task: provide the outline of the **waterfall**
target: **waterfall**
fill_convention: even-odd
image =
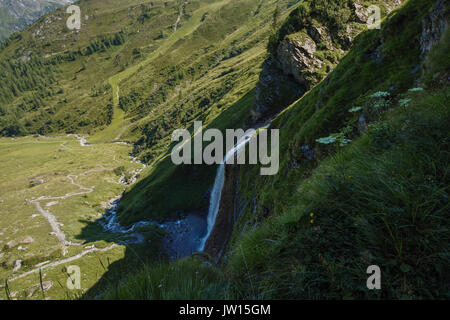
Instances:
[[[206,243],[214,227],[219,210],[221,199],[222,190],[224,185],[225,177],[225,164],[229,158],[234,156],[239,153],[240,149],[246,145],[256,133],[256,130],[252,130],[238,140],[237,144],[230,150],[227,153],[223,160],[220,164],[217,171],[213,188],[210,196],[210,200],[208,213],[207,220],[207,231],[205,236],[201,240],[199,251],[203,251]]]

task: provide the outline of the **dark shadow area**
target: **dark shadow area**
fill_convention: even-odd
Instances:
[[[151,218],[162,222],[169,218],[178,217],[191,212],[197,212],[206,215],[209,204],[209,196],[217,168],[217,165],[182,165],[176,166],[171,162],[170,152],[177,143],[172,143],[167,150],[163,160],[157,164],[149,175],[125,192],[118,210],[120,222],[125,225],[141,220]],[[254,105],[255,89],[250,91],[211,122],[204,130],[215,128],[224,131],[228,128],[239,128],[244,126]],[[192,134],[193,126],[187,128]]]
[[[172,143],[166,153],[166,158],[156,166],[150,175],[131,187],[123,196],[119,203],[110,202],[112,209],[107,209],[103,217],[95,221],[83,221],[86,225],[76,238],[87,242],[104,241],[110,244],[118,244],[126,246],[124,258],[114,262],[104,261],[99,261],[106,271],[99,281],[84,294],[82,298],[88,299],[101,298],[103,290],[114,285],[121,279],[141,269],[146,265],[150,265],[163,260],[172,260],[188,256],[196,252],[202,239],[206,233],[206,216],[208,211],[210,194],[217,168],[217,165],[184,165],[176,166],[171,162],[170,153],[176,143]],[[238,101],[223,112],[204,129],[216,128],[222,131],[228,128],[236,128],[243,127],[254,104],[255,90],[251,90]],[[117,219],[125,229],[130,229],[135,226],[129,233],[114,233],[106,231],[102,225],[113,210],[117,210]],[[154,221],[153,225],[143,225],[139,221]],[[188,130],[193,133],[192,125]]]
[[[80,221],[86,223],[82,231],[76,238],[89,242],[104,241],[107,243],[105,247],[113,244],[126,245],[125,254],[123,258],[114,262],[110,262],[109,258],[98,255],[98,262],[105,271],[96,284],[87,290],[81,298],[84,299],[94,299],[102,297],[102,292],[107,288],[115,284],[120,279],[137,271],[145,265],[153,263],[165,257],[160,248],[164,234],[162,231],[155,228],[149,228],[146,232],[142,232],[143,239],[143,243],[132,243],[134,238],[132,233],[126,234],[108,232],[101,226],[104,221],[104,217],[95,221]],[[109,214],[108,209],[104,214]]]
[[[86,225],[76,239],[83,240],[87,243],[93,243],[97,241],[106,241],[105,247],[115,244],[125,246],[125,257],[112,263],[106,255],[97,255],[98,262],[105,271],[97,283],[86,292],[82,298],[87,299],[101,298],[104,291],[117,283],[123,278],[140,270],[145,266],[151,265],[164,260],[173,260],[189,256],[196,252],[206,228],[204,217],[198,214],[190,214],[178,220],[167,221],[163,224],[145,222],[122,227],[121,231],[104,229],[104,227],[115,207],[106,210],[104,217],[94,221],[83,221]]]

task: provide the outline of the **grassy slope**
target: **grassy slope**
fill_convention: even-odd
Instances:
[[[120,217],[123,224],[149,217],[161,218],[191,211],[205,211],[208,205],[208,190],[212,185],[215,169],[208,166],[199,166],[175,167],[171,164],[168,152],[170,148],[170,135],[174,129],[191,127],[194,120],[202,120],[205,128],[212,127],[221,129],[241,127],[254,105],[254,90],[260,71],[260,65],[266,57],[266,43],[272,29],[274,7],[278,5],[281,11],[279,21],[283,21],[298,6],[300,2],[280,1],[254,3],[254,1],[242,0],[225,4],[216,12],[207,11],[208,15],[191,36],[177,41],[168,53],[160,56],[124,83],[123,95],[126,99],[128,110],[127,115],[131,122],[128,132],[130,136],[142,136],[137,142],[136,149],[147,162],[152,164],[149,176],[135,187],[126,193],[120,208]],[[161,105],[153,103],[160,95],[168,96]],[[148,88],[152,88],[150,95]]]
[[[14,40],[0,52],[2,59],[18,59],[31,48],[39,56],[51,55],[60,58],[88,45],[96,38],[124,30],[127,36],[125,45],[115,46],[87,55],[76,55],[75,61],[61,61],[56,66],[56,88],[61,92],[44,99],[43,107],[22,114],[19,106],[25,97],[19,96],[5,108],[16,113],[29,132],[50,132],[57,131],[70,132],[99,133],[89,138],[89,142],[105,142],[115,139],[117,130],[127,128],[129,118],[122,117],[116,101],[112,124],[108,126],[106,120],[108,113],[107,105],[112,101],[112,94],[107,82],[118,83],[125,94],[140,81],[148,78],[147,68],[162,67],[162,72],[158,72],[158,81],[168,78],[164,70],[185,53],[191,51],[196,53],[186,59],[203,67],[204,74],[193,81],[197,98],[202,95],[212,82],[218,89],[226,84],[233,88],[204,114],[206,124],[223,129],[241,124],[247,116],[254,95],[252,89],[257,80],[259,65],[264,57],[265,31],[270,23],[272,10],[270,2],[263,7],[252,1],[247,0],[238,5],[228,1],[193,1],[192,6],[187,6],[176,33],[171,33],[172,24],[176,20],[180,2],[169,2],[165,7],[159,1],[151,11],[152,18],[142,25],[134,23],[140,15],[140,3],[149,5],[150,1],[121,1],[119,6],[113,1],[80,1],[82,12],[88,14],[90,20],[84,21],[79,34],[63,29],[64,15],[60,10],[43,18]],[[24,210],[20,223],[33,213],[33,208],[25,205],[17,208],[17,195],[24,196],[31,190],[38,196],[72,191],[66,181],[55,180],[29,190],[21,175],[30,173],[47,178],[60,171],[77,174],[82,169],[88,170],[92,164],[111,160],[106,154],[121,148],[120,155],[126,155],[125,147],[108,143],[97,144],[87,149],[79,148],[75,153],[56,153],[55,148],[73,139],[65,138],[48,138],[48,149],[30,137],[17,139],[12,143],[5,139],[5,149],[19,148],[18,153],[25,157],[35,152],[34,157],[19,160],[21,165],[31,170],[17,172],[21,185],[10,194],[4,192],[8,206],[6,211],[15,215],[17,210]],[[111,171],[92,173],[85,177],[87,185],[95,185],[100,192],[64,200],[50,209],[64,225],[69,239],[85,240],[101,247],[114,240],[109,235],[101,234],[93,216],[99,209],[98,204],[112,196],[110,188],[118,189],[110,178],[115,176]],[[61,258],[57,243],[51,243],[48,227],[43,221],[36,229],[35,243],[28,247],[37,253],[27,258],[21,270],[28,271],[37,263]],[[90,254],[76,263],[90,272],[83,273],[83,289],[91,287],[105,271],[95,254]],[[25,298],[38,280],[36,273],[10,283],[10,290],[17,293],[16,297]],[[3,252],[4,262],[1,278],[12,276],[12,264],[21,254],[15,249]],[[119,247],[101,255],[101,259],[119,260],[128,263],[127,255],[123,247]],[[62,266],[45,270],[44,279],[58,279],[64,285],[65,275]],[[228,45],[242,41],[244,49],[239,54],[222,52]],[[66,293],[55,283],[46,296],[61,297]],[[201,51],[222,39],[227,40],[212,51],[210,55],[202,57]],[[14,159],[7,158],[4,162],[4,172],[14,172]],[[209,59],[217,53],[222,55],[223,61],[211,68]],[[158,176],[162,181],[165,172],[171,173],[174,168],[169,162],[169,169],[158,172]],[[126,133],[125,137],[132,140],[139,135],[139,131]],[[45,39],[35,39],[33,34],[40,29]],[[81,248],[71,247],[67,255],[77,254]],[[140,48],[142,54],[138,57],[132,54],[133,48]],[[165,144],[156,154],[165,156],[167,149]],[[155,120],[150,117],[139,122],[138,131],[141,125]],[[242,17],[250,16],[249,25],[242,25]],[[4,180],[5,191],[12,184],[11,180]],[[157,39],[162,27],[166,36],[161,39]],[[101,94],[91,95],[91,89],[95,87]],[[56,17],[62,18],[49,24],[45,21]],[[211,182],[207,179],[202,186],[205,190]],[[166,108],[172,108],[178,100],[173,100]],[[219,17],[218,29],[211,28]],[[11,236],[5,236],[2,243],[12,240]],[[30,297],[37,298],[42,294],[37,291]],[[208,176],[209,180],[215,168],[211,167]],[[164,105],[159,110],[162,115],[166,110]],[[202,15],[207,8],[208,12],[207,19]],[[286,10],[288,1],[281,1]],[[227,26],[231,16],[234,23]],[[95,150],[85,155],[85,150]],[[166,54],[156,56],[154,52]],[[26,233],[32,233],[27,229],[22,229]],[[192,50],[198,45],[199,51]],[[40,152],[35,154],[37,145]],[[258,7],[265,9],[257,12]],[[181,186],[186,176],[182,177]]]
[[[47,261],[54,261],[75,256],[88,246],[94,245],[98,248],[105,248],[117,241],[114,235],[103,233],[101,227],[96,221],[101,217],[105,210],[101,205],[122,192],[124,187],[118,183],[120,175],[113,170],[122,167],[126,172],[141,168],[140,164],[131,163],[128,154],[131,147],[115,144],[104,144],[81,148],[79,141],[72,137],[29,137],[16,139],[4,138],[0,139],[0,266],[0,283],[3,288],[5,280],[34,269],[37,264]],[[108,264],[125,258],[125,246],[120,245],[105,252],[91,253],[73,262],[62,264],[53,268],[43,269],[44,281],[53,280],[53,286],[46,294],[54,299],[81,293],[68,291],[64,286],[68,276],[62,271],[64,266],[76,264],[82,269],[82,290],[88,289],[97,282],[99,277],[106,272],[99,262],[99,258]],[[60,196],[74,192],[80,192],[80,188],[70,183],[69,176],[74,177],[75,182],[87,187],[94,187],[94,192],[58,200],[50,206],[46,206],[52,200],[40,201],[41,207],[51,212],[56,218],[68,240],[83,245],[69,247],[66,256],[62,257],[60,244],[55,236],[51,234],[52,230],[48,221],[27,200],[34,199],[44,196]],[[33,286],[39,283],[39,274],[35,273],[24,278],[9,282],[10,293],[17,293],[16,298],[38,299],[42,297],[40,290],[31,293]],[[18,272],[13,272],[13,261],[22,260],[22,267]],[[26,245],[20,243],[26,236],[31,236],[35,241]],[[17,245],[10,249],[4,248],[9,241],[18,241]],[[44,183],[31,188],[31,182],[43,179]],[[1,287],[0,296],[5,298],[5,290]],[[56,281],[61,281],[62,289]]]
[[[165,288],[165,295],[185,290],[187,295],[206,298],[212,290],[217,297],[258,298],[448,298],[448,277],[449,251],[448,224],[449,146],[448,125],[450,116],[447,102],[450,94],[447,84],[449,31],[425,62],[419,60],[418,43],[422,18],[430,8],[430,1],[412,0],[385,21],[382,31],[368,31],[360,36],[347,56],[329,77],[278,117],[272,125],[281,129],[281,148],[286,151],[278,177],[260,177],[257,168],[245,168],[241,177],[241,191],[248,204],[234,235],[229,253],[222,267],[207,270],[216,274],[216,280],[197,286],[189,286],[194,276],[189,274]],[[379,90],[390,91],[391,103],[389,108],[372,115],[370,129],[360,136],[354,128],[352,135],[353,142],[345,148],[317,145],[314,141],[349,125],[355,128],[355,115],[347,111],[352,107],[362,105],[371,110],[370,95]],[[109,298],[159,298],[161,293],[153,290],[144,293],[140,284],[129,279],[110,291]],[[382,291],[366,290],[366,268],[373,264],[380,265],[382,272]],[[305,144],[315,145],[316,160],[310,163],[300,154],[299,147]],[[370,59],[369,54],[378,47],[381,35],[384,39],[382,50],[385,59],[379,64]],[[418,64],[425,65],[430,72],[423,75],[421,84],[414,83],[422,74],[413,71]],[[148,268],[136,277],[157,273],[158,280],[168,277],[156,269]],[[171,264],[171,273],[178,274],[184,269],[183,262]],[[425,86],[425,90],[417,93],[407,92],[414,86]],[[406,108],[399,103],[402,98],[412,99]],[[302,166],[297,169],[290,167],[293,158]],[[317,100],[322,101],[322,108],[316,110]],[[223,283],[223,277],[230,279]]]
[[[448,277],[444,272],[449,259],[446,214],[448,210],[448,132],[445,127],[448,122],[448,89],[430,90],[421,95],[412,95],[413,103],[405,110],[399,106],[399,100],[422,74],[414,71],[419,63],[418,39],[421,33],[421,18],[430,8],[430,1],[411,1],[391,16],[380,31],[367,32],[359,37],[351,51],[328,78],[274,121],[272,126],[281,128],[281,149],[288,150],[282,159],[279,175],[273,178],[258,177],[255,171],[243,176],[242,189],[247,199],[257,201],[256,211],[247,210],[234,237],[228,271],[245,284],[240,288],[245,296],[251,296],[255,286],[258,297],[317,298],[322,297],[351,298],[374,297],[393,298],[419,298],[444,297],[448,292]],[[356,116],[347,110],[356,106],[370,107],[369,95],[380,90],[390,92],[394,106],[383,115],[384,121],[378,121],[376,113],[370,117],[374,124],[368,133],[359,137],[356,128]],[[350,146],[342,150],[316,144],[315,139],[337,132],[348,125],[352,126],[352,133],[348,137],[355,140]],[[365,290],[366,268],[373,263],[382,267],[383,291],[376,293]],[[313,146],[320,164],[306,160],[299,149],[303,145]],[[367,56],[379,46],[380,32],[384,40],[381,52],[385,59],[379,65]],[[254,231],[248,231],[242,239],[238,233],[255,225],[259,227]],[[448,32],[440,49],[443,53],[448,46]],[[448,72],[448,62],[440,65],[442,72]],[[295,169],[290,165],[295,158],[301,168]],[[319,110],[315,109],[319,100],[323,103]],[[329,155],[329,160],[319,161]]]
[[[382,52],[385,58],[382,64],[377,64],[368,57],[379,45],[380,31],[367,32],[358,38],[353,49],[329,77],[275,120],[272,126],[281,128],[283,156],[279,175],[273,178],[259,177],[257,168],[245,168],[242,178],[242,193],[248,204],[256,202],[256,211],[246,210],[234,236],[228,261],[223,270],[206,267],[200,271],[210,274],[205,281],[192,285],[198,262],[176,262],[169,270],[179,274],[163,293],[153,285],[150,292],[143,289],[140,278],[131,285],[123,282],[110,297],[261,297],[318,298],[329,292],[329,297],[365,297],[365,268],[374,261],[381,266],[388,287],[379,294],[383,297],[442,297],[447,289],[439,284],[449,282],[442,270],[448,263],[445,211],[447,204],[448,139],[445,127],[448,122],[447,90],[426,91],[414,97],[407,112],[398,107],[398,97],[414,85],[421,72],[413,72],[419,63],[417,45],[422,16],[427,12],[430,1],[411,0],[405,8],[391,17],[381,32],[385,38]],[[127,45],[116,46],[60,65],[59,86],[64,89],[61,98],[49,97],[45,108],[29,113],[21,121],[30,122],[29,131],[81,131],[94,133],[107,126],[108,104],[113,102],[107,79],[123,70],[127,76],[120,80],[120,97],[130,97],[135,89],[140,97],[122,117],[117,111],[112,127],[122,127],[125,139],[134,140],[143,135],[150,140],[154,122],[162,138],[156,143],[146,140],[139,151],[148,160],[156,162],[149,170],[150,175],[127,194],[122,219],[126,222],[149,216],[161,216],[181,209],[195,209],[204,204],[198,200],[210,184],[214,168],[194,172],[182,167],[174,168],[166,158],[170,143],[168,136],[172,129],[182,126],[189,127],[194,119],[203,119],[207,125],[221,128],[239,126],[252,104],[254,87],[265,52],[264,48],[273,10],[273,3],[240,0],[243,10],[224,0],[224,7],[209,11],[199,26],[195,9],[211,1],[196,1],[186,8],[179,31],[185,25],[193,28],[189,36],[177,38],[163,55],[144,61],[172,38],[167,37],[178,14],[180,2],[157,3],[153,18],[142,25],[133,23],[140,15],[140,4],[150,1],[108,1],[81,1],[90,18],[79,35],[62,30],[62,22],[47,25],[49,42],[33,39],[31,34],[44,24],[45,18],[0,52],[2,59],[19,58],[29,47],[38,48],[39,53],[63,55],[63,45],[69,45],[68,51],[87,46],[95,36],[126,30]],[[347,111],[352,107],[366,104],[369,95],[377,91],[390,90],[394,103],[391,111],[382,114],[387,123],[380,122],[360,138],[355,128],[356,116]],[[347,125],[353,126],[351,146],[341,150],[315,144],[315,139],[340,130]],[[143,104],[154,84],[163,85],[169,98],[156,107]],[[137,277],[146,277],[148,272],[158,280],[172,274],[163,266],[155,269],[150,267]],[[318,161],[306,162],[299,148],[306,144],[314,146]],[[433,54],[438,63],[431,63],[430,71],[444,69],[446,49]],[[112,130],[98,134],[98,141],[110,141],[117,133]],[[172,78],[180,70],[190,75],[173,83]],[[214,100],[220,88],[231,84],[230,89]],[[103,87],[100,95],[90,96],[92,87]],[[204,95],[210,97],[210,104],[200,109]],[[19,106],[22,96],[11,103],[12,111]],[[294,158],[302,167],[295,170],[290,166]],[[167,113],[176,121],[165,124]],[[141,49],[142,55],[132,54],[134,48]],[[223,282],[222,271],[231,282]],[[175,64],[179,70],[169,70]],[[192,184],[184,182],[191,177]],[[310,223],[311,212],[315,221]],[[161,30],[165,37],[158,37]]]
[[[82,12],[82,26],[80,32],[67,30],[65,23],[68,16],[62,8],[43,17],[21,34],[19,38],[11,41],[7,47],[0,51],[0,57],[6,61],[20,61],[21,57],[31,54],[39,57],[47,62],[54,60],[60,61],[53,67],[56,73],[56,82],[52,87],[53,95],[43,98],[42,104],[36,109],[23,109],[22,105],[28,95],[37,92],[37,88],[20,94],[3,107],[10,113],[15,113],[26,133],[75,132],[93,133],[107,126],[111,113],[108,107],[112,102],[112,94],[108,79],[113,75],[139,62],[143,58],[132,55],[132,51],[145,45],[150,47],[143,53],[149,53],[158,48],[155,38],[161,30],[171,28],[177,17],[179,5],[176,1],[145,1],[137,0],[115,1],[108,0],[99,2],[83,1],[78,2]],[[83,51],[95,41],[107,36],[112,36],[121,31],[124,35],[126,44],[112,46],[89,55],[78,55],[78,50]],[[151,18],[142,23],[135,23],[142,14],[141,3],[149,7]]]
[[[112,89],[114,112],[112,123],[107,128],[91,138],[90,137],[90,142],[95,143],[103,141],[111,141],[121,137],[121,133],[126,129],[127,125],[124,121],[125,113],[119,106],[120,86],[121,81],[131,77],[160,55],[165,54],[175,42],[193,32],[198,27],[201,22],[201,17],[207,12],[216,10],[228,1],[222,1],[205,5],[196,10],[186,23],[184,24],[163,41],[161,45],[142,61],[132,66],[121,72],[116,74],[109,78],[108,82]],[[147,74],[146,76],[152,76]]]

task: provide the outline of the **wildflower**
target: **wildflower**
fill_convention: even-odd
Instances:
[[[310,222],[312,225],[314,223],[314,219],[311,219]]]
[[[375,93],[370,96],[372,98],[386,98],[390,96],[391,95],[387,92],[379,91]]]
[[[399,102],[400,106],[405,107],[407,107],[409,104],[411,100],[412,99],[406,98],[404,99],[400,99]]]
[[[314,213],[310,213],[310,216],[313,217],[314,215]]]
[[[348,111],[352,113],[362,110],[362,107],[354,107],[348,110]]]

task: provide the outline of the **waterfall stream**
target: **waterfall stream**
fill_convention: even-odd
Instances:
[[[255,129],[250,131],[240,139],[238,141],[234,147],[226,153],[226,155],[223,160],[218,167],[212,191],[211,191],[209,208],[207,218],[207,227],[206,234],[201,240],[199,251],[203,251],[205,247],[207,241],[210,236],[216,222],[219,210],[221,200],[222,190],[224,185],[225,179],[225,165],[228,160],[238,154],[247,144],[256,133]]]

